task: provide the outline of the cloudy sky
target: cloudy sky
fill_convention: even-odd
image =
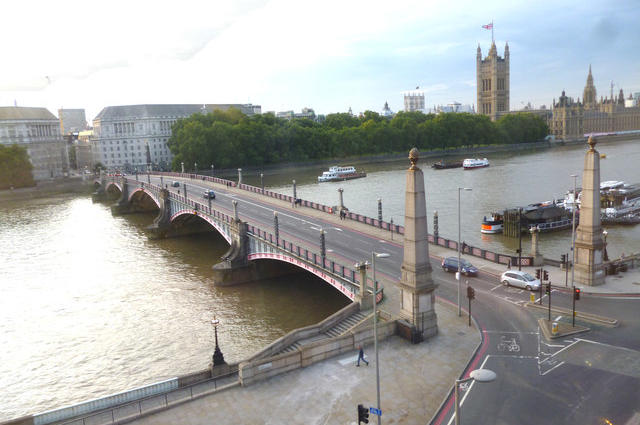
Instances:
[[[90,122],[104,106],[149,103],[249,103],[262,105],[263,112],[313,107],[317,113],[374,110],[379,112],[386,100],[395,112],[403,107],[402,93],[418,86],[425,92],[427,106],[456,102],[475,104],[475,60],[478,43],[486,55],[491,43],[491,32],[480,27],[494,20],[497,49],[501,55],[507,40],[511,50],[511,109],[519,109],[529,101],[535,106],[548,105],[564,88],[569,96],[581,97],[588,69],[591,63],[598,95],[607,95],[612,80],[616,91],[640,92],[640,0],[479,1],[401,0],[325,0],[319,3],[300,0],[172,0],[48,1],[25,0],[3,2],[0,35],[2,62],[0,69],[0,106],[45,106],[56,115],[58,108],[84,108]]]

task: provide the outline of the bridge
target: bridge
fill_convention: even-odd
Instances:
[[[165,181],[166,175],[151,174],[142,176],[102,176],[96,183],[99,194],[119,198],[112,208],[113,214],[124,214],[140,212],[158,211],[158,215],[148,229],[151,237],[160,238],[179,236],[203,232],[214,231],[224,238],[231,248],[214,267],[214,281],[220,285],[231,285],[268,278],[278,274],[278,268],[262,260],[272,260],[288,263],[315,275],[329,284],[352,301],[361,301],[368,291],[360,273],[356,272],[352,262],[329,259],[324,244],[325,230],[320,228],[316,238],[322,243],[320,247],[310,242],[311,234],[296,238],[291,233],[287,220],[293,217],[284,210],[261,205],[264,211],[271,209],[271,224],[264,223],[264,214],[249,215],[250,209],[240,218],[239,207],[244,204],[228,191],[220,190],[218,186],[237,187],[235,183],[215,178],[192,175],[172,175],[173,181],[180,181],[180,187],[170,187]],[[203,202],[203,192],[215,188],[217,199],[209,198]]]

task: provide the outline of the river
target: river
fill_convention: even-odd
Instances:
[[[0,205],[0,286],[2,293],[0,319],[0,420],[68,405],[206,368],[213,352],[213,315],[220,319],[219,338],[227,362],[241,360],[292,329],[317,322],[345,305],[348,300],[314,277],[303,275],[232,287],[214,287],[210,268],[228,248],[224,239],[212,234],[163,240],[148,240],[143,228],[152,222],[153,214],[112,217],[107,205],[93,204],[88,196],[69,195],[36,200],[4,202]],[[582,174],[585,145],[537,151],[490,155],[491,167],[467,172],[460,169],[432,170],[424,160],[420,165],[424,169],[430,231],[433,210],[439,213],[440,235],[457,238],[457,187],[472,187],[472,192],[462,192],[462,239],[471,244],[503,252],[515,249],[518,241],[498,235],[480,235],[481,218],[492,211],[559,197],[574,185],[570,174]],[[272,190],[292,194],[291,180],[296,178],[298,197],[332,205],[338,204],[337,188],[343,187],[345,204],[355,212],[377,217],[377,198],[383,198],[383,218],[402,224],[405,172],[409,161],[365,165],[367,178],[337,183],[316,183],[321,167],[282,170],[265,175],[265,185]],[[640,181],[640,142],[617,142],[596,147],[608,157],[602,160],[602,180]],[[609,228],[609,256],[640,250],[640,226]],[[540,249],[545,256],[556,258],[568,249],[571,231],[541,235]],[[246,183],[260,186],[260,177],[254,173],[243,176]],[[525,254],[528,250],[529,239],[522,240]]]

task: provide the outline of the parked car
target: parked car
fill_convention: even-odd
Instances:
[[[541,283],[538,279],[523,271],[512,270],[504,272],[501,276],[501,282],[506,286],[513,286],[523,288],[532,291],[539,290]]]
[[[203,196],[204,194],[204,198],[209,199],[215,199],[216,197],[216,196],[213,190],[205,190]]]
[[[180,182],[178,181],[172,181],[171,186],[174,187],[180,187]]]
[[[441,265],[444,271],[451,272],[458,272],[458,257],[448,257],[443,260]],[[461,258],[461,273],[468,276],[472,275],[476,276],[479,270],[468,261]]]

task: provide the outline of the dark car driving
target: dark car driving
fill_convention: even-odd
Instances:
[[[442,262],[442,267],[444,271],[451,272],[458,272],[458,257],[446,257]],[[461,273],[468,276],[473,275],[477,275],[478,269],[465,259],[460,259],[461,267]]]
[[[216,197],[216,196],[213,190],[208,190],[204,191],[203,197],[207,199],[215,199]]]

